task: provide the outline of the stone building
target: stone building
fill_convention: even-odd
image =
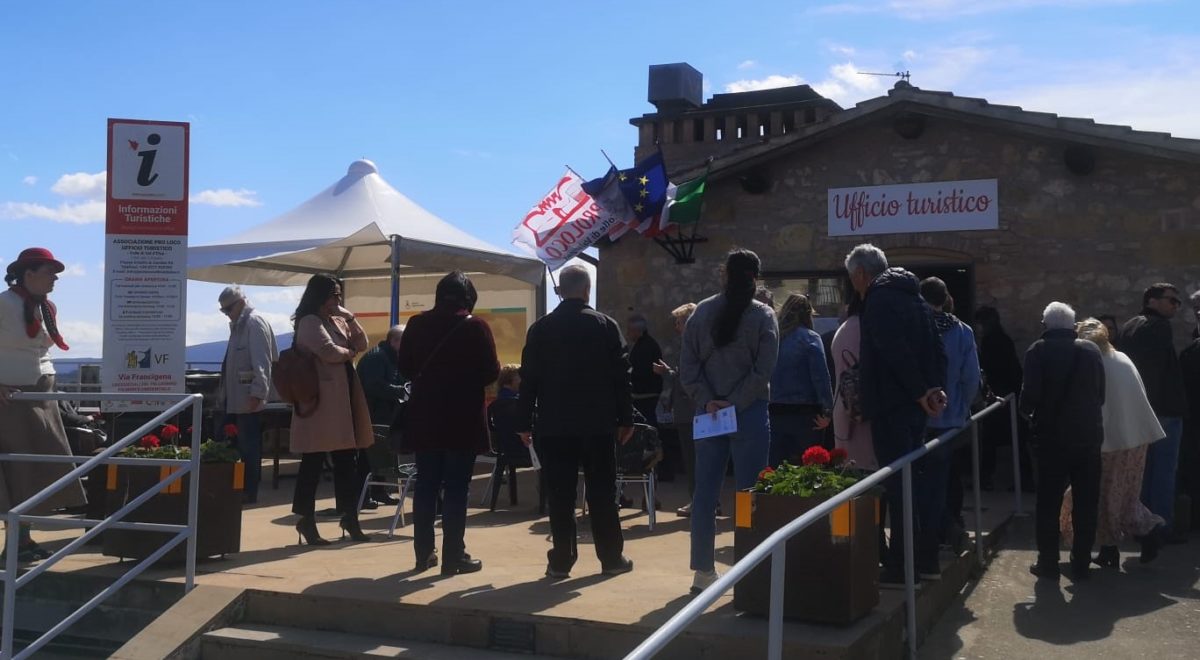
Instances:
[[[674,183],[702,175],[710,156],[708,189],[692,263],[679,263],[652,239],[633,234],[600,246],[598,307],[620,319],[635,310],[646,314],[660,339],[671,336],[668,312],[683,302],[699,300],[718,291],[717,268],[729,248],[754,249],[763,260],[767,285],[775,291],[778,304],[789,289],[813,295],[827,323],[835,323],[845,283],[843,257],[856,243],[871,242],[886,250],[892,264],[947,280],[960,315],[969,320],[977,305],[994,305],[1022,351],[1040,332],[1040,311],[1052,299],[1070,302],[1081,315],[1114,314],[1120,322],[1139,311],[1144,288],[1157,281],[1173,282],[1189,295],[1200,283],[1200,141],[990,103],[986,100],[922,90],[901,81],[885,95],[844,110],[805,85],[775,90],[718,95],[700,104],[698,72],[684,64],[651,67],[651,98],[658,110],[630,120],[639,130],[638,159],[660,147]],[[1179,347],[1192,330],[1186,305],[1175,325]],[[942,203],[950,213],[920,215]]]

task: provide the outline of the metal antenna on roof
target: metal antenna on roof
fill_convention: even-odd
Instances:
[[[859,75],[886,76],[884,77],[896,77],[907,83],[910,81],[910,72],[906,70],[892,73],[862,72],[855,72]]]

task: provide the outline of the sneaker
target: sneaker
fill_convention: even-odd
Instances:
[[[694,572],[694,577],[690,592],[694,594],[698,594],[702,592],[712,585],[720,578],[720,574],[715,569],[710,571],[702,571],[698,570]]]
[[[633,563],[631,559],[622,555],[617,563],[607,567],[603,567],[601,571],[603,575],[614,576],[627,573],[633,570]]]
[[[691,513],[691,504],[689,503],[676,509],[676,515],[680,517],[690,517]]]

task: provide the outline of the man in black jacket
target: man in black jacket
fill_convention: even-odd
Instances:
[[[1180,540],[1172,528],[1176,490],[1176,480],[1183,424],[1187,403],[1179,361],[1174,347],[1170,322],[1182,305],[1177,288],[1167,283],[1160,283],[1147,288],[1143,296],[1143,311],[1125,323],[1119,334],[1118,346],[1134,363],[1144,384],[1148,399],[1166,434],[1165,438],[1150,445],[1147,452],[1141,499],[1152,512],[1164,518],[1169,540]]]
[[[567,578],[577,558],[575,512],[578,469],[583,468],[595,549],[605,575],[615,575],[632,570],[632,561],[625,557],[616,496],[615,442],[626,443],[633,432],[631,390],[626,344],[616,321],[588,306],[591,284],[589,272],[581,266],[568,266],[560,272],[558,291],[563,300],[554,311],[531,325],[523,351],[517,429],[527,446],[531,441],[530,429],[538,434],[546,480],[553,547],[548,553],[547,577],[558,579]]]
[[[1074,537],[1071,552],[1071,566],[1074,580],[1087,579],[1097,524],[1100,472],[1100,448],[1104,438],[1102,408],[1105,397],[1105,374],[1100,352],[1095,344],[1077,338],[1074,328],[1075,314],[1071,307],[1061,302],[1051,302],[1043,313],[1044,334],[1026,351],[1019,411],[1032,421],[1039,476],[1037,487],[1036,528],[1038,559],[1029,572],[1040,578],[1057,580],[1059,576],[1059,517],[1064,491],[1069,484],[1072,489]]]
[[[889,464],[923,444],[926,423],[944,409],[948,401],[943,388],[946,372],[946,360],[940,336],[933,323],[932,314],[920,296],[918,279],[902,268],[889,268],[884,252],[871,244],[855,246],[844,262],[852,284],[865,301],[861,319],[860,378],[863,415],[871,424],[874,451],[880,466]],[[942,451],[925,457],[913,465],[914,537],[916,548],[937,543],[941,525],[938,500],[945,497],[946,457]],[[891,537],[881,582],[902,583],[904,566],[902,488],[898,475],[885,483],[887,507],[890,511]],[[916,567],[919,572],[933,579],[941,572],[935,563]]]
[[[373,425],[391,426],[402,400],[408,399],[403,378],[398,369],[398,350],[404,329],[404,325],[396,325],[389,329],[384,340],[366,352],[357,365],[357,373],[367,400],[370,418]],[[357,465],[360,475],[364,480],[375,470],[376,476],[375,481],[385,481],[388,477],[388,468],[395,469],[397,463],[396,456],[388,447],[374,447],[359,451]],[[393,505],[398,502],[388,494],[388,489],[383,486],[373,486],[368,499],[364,501],[364,508],[373,509],[379,504]]]

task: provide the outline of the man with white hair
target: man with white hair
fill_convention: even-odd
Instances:
[[[845,267],[852,285],[865,303],[861,316],[860,377],[862,415],[870,422],[873,448],[880,465],[887,465],[922,445],[927,423],[941,414],[948,402],[943,388],[946,375],[946,356],[931,312],[919,294],[918,278],[904,268],[889,268],[885,252],[870,244],[857,245],[845,258]],[[913,465],[914,539],[916,548],[936,548],[940,530],[939,494],[944,499],[945,477],[940,456],[927,456]],[[880,579],[882,583],[895,585],[904,582],[904,526],[901,483],[898,475],[885,482],[885,502],[889,511],[891,536]],[[934,550],[932,558],[916,568],[931,580],[940,573]]]
[[[251,307],[242,289],[237,286],[229,286],[222,291],[219,297],[220,311],[230,319],[230,335],[222,365],[221,378],[225,413],[238,427],[237,448],[246,467],[244,496],[246,503],[256,503],[261,474],[262,432],[261,414],[270,395],[272,366],[279,356],[274,333],[269,322]]]
[[[1020,412],[1031,420],[1039,473],[1037,486],[1036,527],[1038,559],[1029,569],[1032,574],[1042,579],[1057,580],[1059,576],[1059,517],[1064,491],[1068,485],[1072,488],[1074,532],[1070,564],[1075,581],[1087,579],[1096,534],[1101,466],[1100,450],[1103,439],[1102,408],[1105,396],[1105,375],[1100,351],[1094,343],[1078,339],[1074,328],[1076,312],[1066,303],[1052,302],[1043,311],[1044,334],[1026,351]]]

